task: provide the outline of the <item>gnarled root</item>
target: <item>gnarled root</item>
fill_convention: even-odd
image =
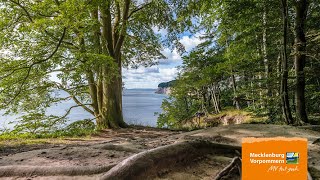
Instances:
[[[233,157],[236,155],[236,151],[242,151],[240,146],[225,145],[225,144],[212,143],[207,141],[185,141],[165,146],[142,152],[138,154],[132,156],[126,159],[114,167],[103,176],[102,175],[102,179],[106,180],[113,179],[111,180],[130,179],[151,179],[157,176],[157,172],[158,172],[162,169],[168,169],[173,168],[176,166],[186,164],[194,159],[205,155],[209,153],[216,154],[222,154],[225,156]]]
[[[100,174],[104,173],[100,179],[110,179],[114,180],[121,179],[151,179],[158,176],[158,172],[166,169],[168,170],[172,170],[176,167],[185,165],[189,163],[194,163],[194,160],[200,157],[206,156],[207,154],[224,155],[222,156],[232,157],[236,156],[238,151],[241,151],[241,146],[236,146],[216,143],[212,143],[208,141],[198,140],[194,140],[190,141],[185,141],[172,144],[141,152],[130,157],[124,160],[115,166],[111,165],[103,166],[99,167],[95,166],[79,166],[63,167],[41,166],[0,166],[0,177],[20,177],[43,176],[76,176]]]
[[[112,164],[112,165],[102,166],[99,167],[95,166],[75,166],[67,167],[59,166],[60,167],[45,166],[0,166],[0,177],[11,177],[15,176],[22,177],[28,177],[36,175],[37,176],[75,176],[86,175],[99,174],[105,172],[106,172],[116,165]]]
[[[231,163],[227,166],[218,174],[216,176],[214,179],[217,180],[219,180],[225,177],[229,177],[234,175],[232,174],[238,172],[240,176],[239,179],[241,179],[241,165],[242,163],[240,158],[238,157],[236,157],[232,159]]]

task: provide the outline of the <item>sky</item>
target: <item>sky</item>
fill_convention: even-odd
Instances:
[[[170,81],[175,79],[178,74],[178,70],[177,66],[182,65],[182,56],[178,53],[176,49],[170,50],[169,48],[165,48],[161,52],[167,59],[160,59],[158,64],[150,67],[146,67],[142,66],[136,69],[132,69],[122,68],[122,72],[124,85],[126,89],[156,89],[160,83]],[[182,34],[179,41],[185,48],[186,54],[202,42],[201,38],[201,32],[193,34],[189,33]],[[155,27],[153,30],[154,32],[159,34],[163,37],[167,36],[166,35],[167,31],[163,29],[159,29]],[[58,72],[50,74],[52,80],[60,82],[60,81],[57,77]]]
[[[177,77],[178,71],[177,66],[182,65],[182,60],[181,56],[176,49],[172,50],[166,48],[161,52],[167,59],[160,59],[158,64],[147,68],[143,67],[139,67],[138,69],[129,69],[123,68],[122,71],[123,77],[123,81],[125,85],[125,88],[130,89],[143,88],[147,88],[156,89],[159,83],[163,82],[167,82],[173,80]],[[187,52],[186,53],[190,52],[192,49],[202,42],[200,39],[201,33],[197,33],[193,35],[182,35],[179,41],[183,44]],[[167,33],[166,30],[154,28],[154,32],[160,34],[164,37]]]

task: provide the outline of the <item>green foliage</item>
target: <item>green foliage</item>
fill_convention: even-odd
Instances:
[[[60,119],[56,116],[46,116],[43,111],[42,113],[36,112],[32,112],[22,116],[18,119],[17,123],[14,127],[13,133],[21,134],[22,133],[30,133],[36,135],[49,133],[54,131],[58,129],[60,124],[62,126],[65,121],[65,119]]]
[[[201,31],[205,42],[199,45],[190,53],[184,56],[180,74],[169,100],[162,104],[164,110],[158,120],[158,126],[166,126],[174,128],[186,122],[191,121],[195,112],[208,112],[207,114],[219,114],[219,110],[238,104],[240,108],[250,111],[260,117],[268,117],[267,123],[284,124],[282,115],[281,102],[280,82],[283,71],[281,67],[283,30],[282,25],[282,6],[281,1],[250,1],[246,0],[236,1],[213,1],[205,0],[195,1],[191,0],[183,1],[173,1],[177,11],[178,25],[193,32]],[[320,27],[318,21],[320,4],[316,1],[310,1],[306,27],[307,37],[307,62],[304,70],[306,75],[306,100],[307,110],[312,119],[319,116],[319,76],[319,58],[319,31]],[[290,25],[288,35],[288,52],[290,52],[288,67],[293,67],[294,58],[294,18],[295,6],[289,2],[289,17]],[[294,99],[295,83],[294,78],[295,74],[293,68],[288,73],[289,99]],[[294,102],[290,101],[291,109],[295,109]]]
[[[164,57],[161,51],[164,45],[171,48],[175,47],[180,53],[185,51],[178,39],[182,32],[194,33],[202,32],[204,42],[189,54],[184,54],[181,72],[177,81],[158,86],[175,86],[170,99],[163,103],[164,113],[160,115],[158,126],[177,127],[191,118],[198,111],[219,112],[222,107],[235,105],[248,109],[262,116],[268,116],[271,122],[281,120],[281,100],[280,84],[281,74],[285,71],[281,68],[282,48],[282,26],[281,1],[272,0],[268,1],[247,0],[233,1],[205,0],[160,0],[144,1],[128,0],[88,1],[82,0],[54,1],[50,0],[34,1],[0,0],[0,109],[5,110],[7,114],[31,113],[22,117],[21,121],[15,128],[18,133],[32,132],[36,134],[42,134],[58,127],[74,107],[82,107],[96,117],[107,117],[113,119],[122,119],[104,114],[105,109],[112,108],[99,106],[98,102],[108,100],[107,94],[112,94],[110,86],[116,86],[115,79],[121,85],[121,68],[153,65],[160,59]],[[307,63],[305,64],[307,109],[310,114],[315,114],[319,111],[320,71],[319,21],[320,3],[314,0],[310,2],[306,25],[307,49]],[[294,3],[289,1],[289,24],[288,41],[289,67],[294,67]],[[70,100],[75,101],[77,105],[71,108],[61,117],[44,115],[45,109],[51,105]],[[294,99],[294,70],[290,68],[289,73],[289,98]],[[154,28],[167,29],[167,38],[163,39],[160,35],[154,32]],[[70,95],[62,98],[54,94],[58,90],[62,90]],[[53,81],[52,75],[58,77]]]
[[[172,80],[172,81],[160,83],[158,86],[159,87],[164,88],[169,87],[173,87],[174,86],[176,81],[174,80]]]
[[[2,132],[0,132],[0,140],[14,140],[27,139],[50,138],[73,137],[78,137],[91,135],[95,133],[96,133],[95,125],[92,121],[87,119],[74,122],[65,127],[57,127],[56,125],[54,129],[49,129],[49,125],[45,123],[40,121],[36,121],[32,119],[28,119],[34,123],[29,122],[29,124],[20,124],[13,130],[6,130]],[[40,118],[43,116],[39,115],[34,115],[36,116],[40,116]]]
[[[105,113],[103,109],[111,109],[110,108],[98,106],[97,98],[106,99],[111,97],[101,97],[111,93],[100,93],[110,86],[116,86],[115,79],[121,79],[121,67],[136,67],[140,65],[147,66],[155,64],[159,58],[165,58],[161,52],[164,43],[159,34],[154,32],[154,28],[166,28],[174,21],[171,5],[166,0],[138,1],[128,0],[124,1],[114,0],[107,1],[97,0],[89,1],[83,0],[53,1],[49,0],[37,1],[0,0],[0,89],[0,109],[5,110],[7,114],[32,113],[23,117],[21,123],[16,127],[18,131],[32,131],[37,132],[44,131],[52,126],[50,122],[59,121],[67,116],[74,107],[61,117],[45,117],[41,111],[53,104],[73,100],[77,107],[81,107],[96,117],[110,117],[114,119],[123,119],[113,115],[99,114],[94,112]],[[54,93],[58,90],[66,92],[70,96],[62,98]],[[170,36],[170,42],[176,41],[176,36]]]
[[[158,122],[158,127],[181,128],[186,123],[192,120],[196,112],[210,111],[209,112],[213,111],[208,94],[208,88],[216,84],[227,77],[224,73],[225,71],[224,65],[225,59],[221,56],[223,51],[218,49],[220,48],[212,49],[206,53],[204,53],[209,44],[207,43],[203,43],[188,55],[183,57],[183,61],[182,72],[176,81],[169,99],[164,101],[162,104],[163,113],[159,115]],[[228,93],[220,99],[227,97]]]
[[[160,114],[157,122],[157,126],[161,128],[181,129],[182,125],[191,117],[193,116],[194,112],[196,112],[197,111],[196,106],[188,107],[186,105],[184,100],[178,97],[176,98],[172,98],[168,100],[164,100],[162,104],[163,113]]]
[[[81,136],[88,135],[94,132],[95,132],[95,124],[91,121],[93,120],[86,119],[84,120],[82,120],[74,122],[68,125],[66,128],[62,129],[62,132],[63,136],[75,136],[73,135]]]

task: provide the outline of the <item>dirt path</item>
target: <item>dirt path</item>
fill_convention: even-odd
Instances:
[[[316,139],[320,138],[320,132],[312,130],[309,128],[299,128],[286,126],[268,125],[257,125],[243,124],[241,125],[234,125],[211,128],[184,133],[175,131],[164,130],[152,128],[133,128],[114,131],[104,131],[88,140],[76,139],[65,139],[65,144],[59,144],[35,145],[18,147],[2,147],[0,153],[0,177],[1,175],[1,169],[4,170],[9,167],[21,167],[21,171],[26,170],[24,177],[11,176],[0,179],[98,179],[114,165],[118,164],[128,157],[143,151],[157,147],[187,140],[201,139],[213,142],[241,146],[241,137],[275,137],[279,136],[286,137],[303,137],[309,139],[309,165],[320,170],[320,148],[319,144],[312,144]],[[159,169],[156,179],[211,179],[231,161],[232,157],[217,155],[208,153],[193,160],[182,166],[178,166],[173,169]],[[41,168],[45,168],[46,176],[38,175],[36,176],[34,172]],[[28,174],[25,167],[36,169]],[[67,169],[75,174],[63,172]],[[14,169],[9,171],[13,173],[20,169]],[[57,172],[61,174],[54,174]],[[80,174],[82,176],[75,176]]]
[[[127,157],[133,154],[149,149],[173,143],[174,139],[173,135],[180,134],[177,132],[152,128],[130,128],[128,129],[123,129],[114,131],[110,130],[101,132],[100,134],[96,135],[89,139],[84,140],[82,139],[64,139],[62,144],[48,144],[13,147],[3,147],[0,153],[0,166],[16,165],[43,166],[86,166],[90,165],[101,166],[107,164],[115,164]]]

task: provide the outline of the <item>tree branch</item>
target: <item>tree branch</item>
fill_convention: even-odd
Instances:
[[[22,90],[23,87],[30,75],[30,73],[34,65],[42,63],[48,60],[54,56],[54,55],[58,50],[64,37],[66,32],[66,28],[65,27],[62,35],[54,51],[46,58],[40,61],[35,62],[29,66],[27,67],[21,68],[19,69],[23,69],[28,68],[27,74],[24,78],[21,84],[17,93],[16,94],[7,104],[10,104],[21,94]],[[10,74],[12,74],[11,72]]]
[[[122,25],[120,35],[115,47],[115,52],[116,56],[119,56],[121,48],[123,44],[126,34],[127,29],[127,25],[129,13],[129,11],[131,0],[125,0],[124,10],[123,12]]]
[[[54,124],[59,121],[67,117],[70,113],[72,109],[77,107],[81,107],[83,105],[73,105],[75,106],[71,106],[66,112],[63,116],[61,116],[53,121],[52,124]],[[82,104],[85,105],[92,105],[90,104]]]
[[[131,16],[135,13],[143,9],[151,4],[151,2],[148,3],[146,3],[142,5],[139,7],[138,7],[130,12],[129,16],[128,17],[129,20]]]
[[[119,29],[121,15],[121,11],[120,7],[119,2],[116,2],[116,12],[113,29],[113,43],[114,43],[113,45],[115,48],[116,44],[117,40],[118,42],[119,36],[119,32],[117,31],[119,31],[118,27]]]
[[[25,7],[20,4],[19,2],[20,1],[16,2],[12,0],[8,0],[11,2],[19,6],[25,13],[29,20],[33,23],[33,20],[30,14]]]
[[[76,103],[77,104],[83,108],[85,110],[91,114],[94,115],[94,113],[91,109],[86,106],[87,105],[89,105],[87,104],[83,104],[74,96],[70,94],[72,97],[72,98]],[[89,104],[90,105],[92,106],[92,104]]]
[[[47,35],[55,40],[59,40],[59,38],[54,36],[54,35],[46,30],[45,31],[45,32]],[[63,41],[61,42],[71,46],[76,47],[73,43],[65,41]]]
[[[71,91],[70,93],[70,89],[64,88],[61,84],[57,83],[56,83],[59,89],[60,89],[68,93],[77,105],[81,106],[82,108],[91,114],[94,115],[94,113],[91,109],[86,106],[86,104],[81,103],[75,96]],[[90,104],[91,106],[93,105],[91,104]]]
[[[25,7],[20,4],[18,0],[18,2],[16,2],[12,0],[9,1],[19,6],[25,13],[30,21],[31,22],[33,23],[34,22],[31,15],[30,14]],[[58,38],[53,36],[53,35],[46,30],[44,30],[46,34],[53,38],[53,39],[57,40]],[[74,44],[70,42],[62,41],[62,42],[67,44],[70,45],[74,46]],[[56,16],[49,16],[41,14],[39,14],[40,16],[51,17],[58,17]],[[56,4],[59,6],[60,4],[58,0],[55,0]]]
[[[110,8],[110,2],[105,2],[107,3],[107,7],[103,6],[102,9],[101,16],[102,14],[103,30],[103,36],[105,39],[107,43],[107,48],[110,55],[110,56],[114,57],[114,53],[112,29],[111,15]]]

